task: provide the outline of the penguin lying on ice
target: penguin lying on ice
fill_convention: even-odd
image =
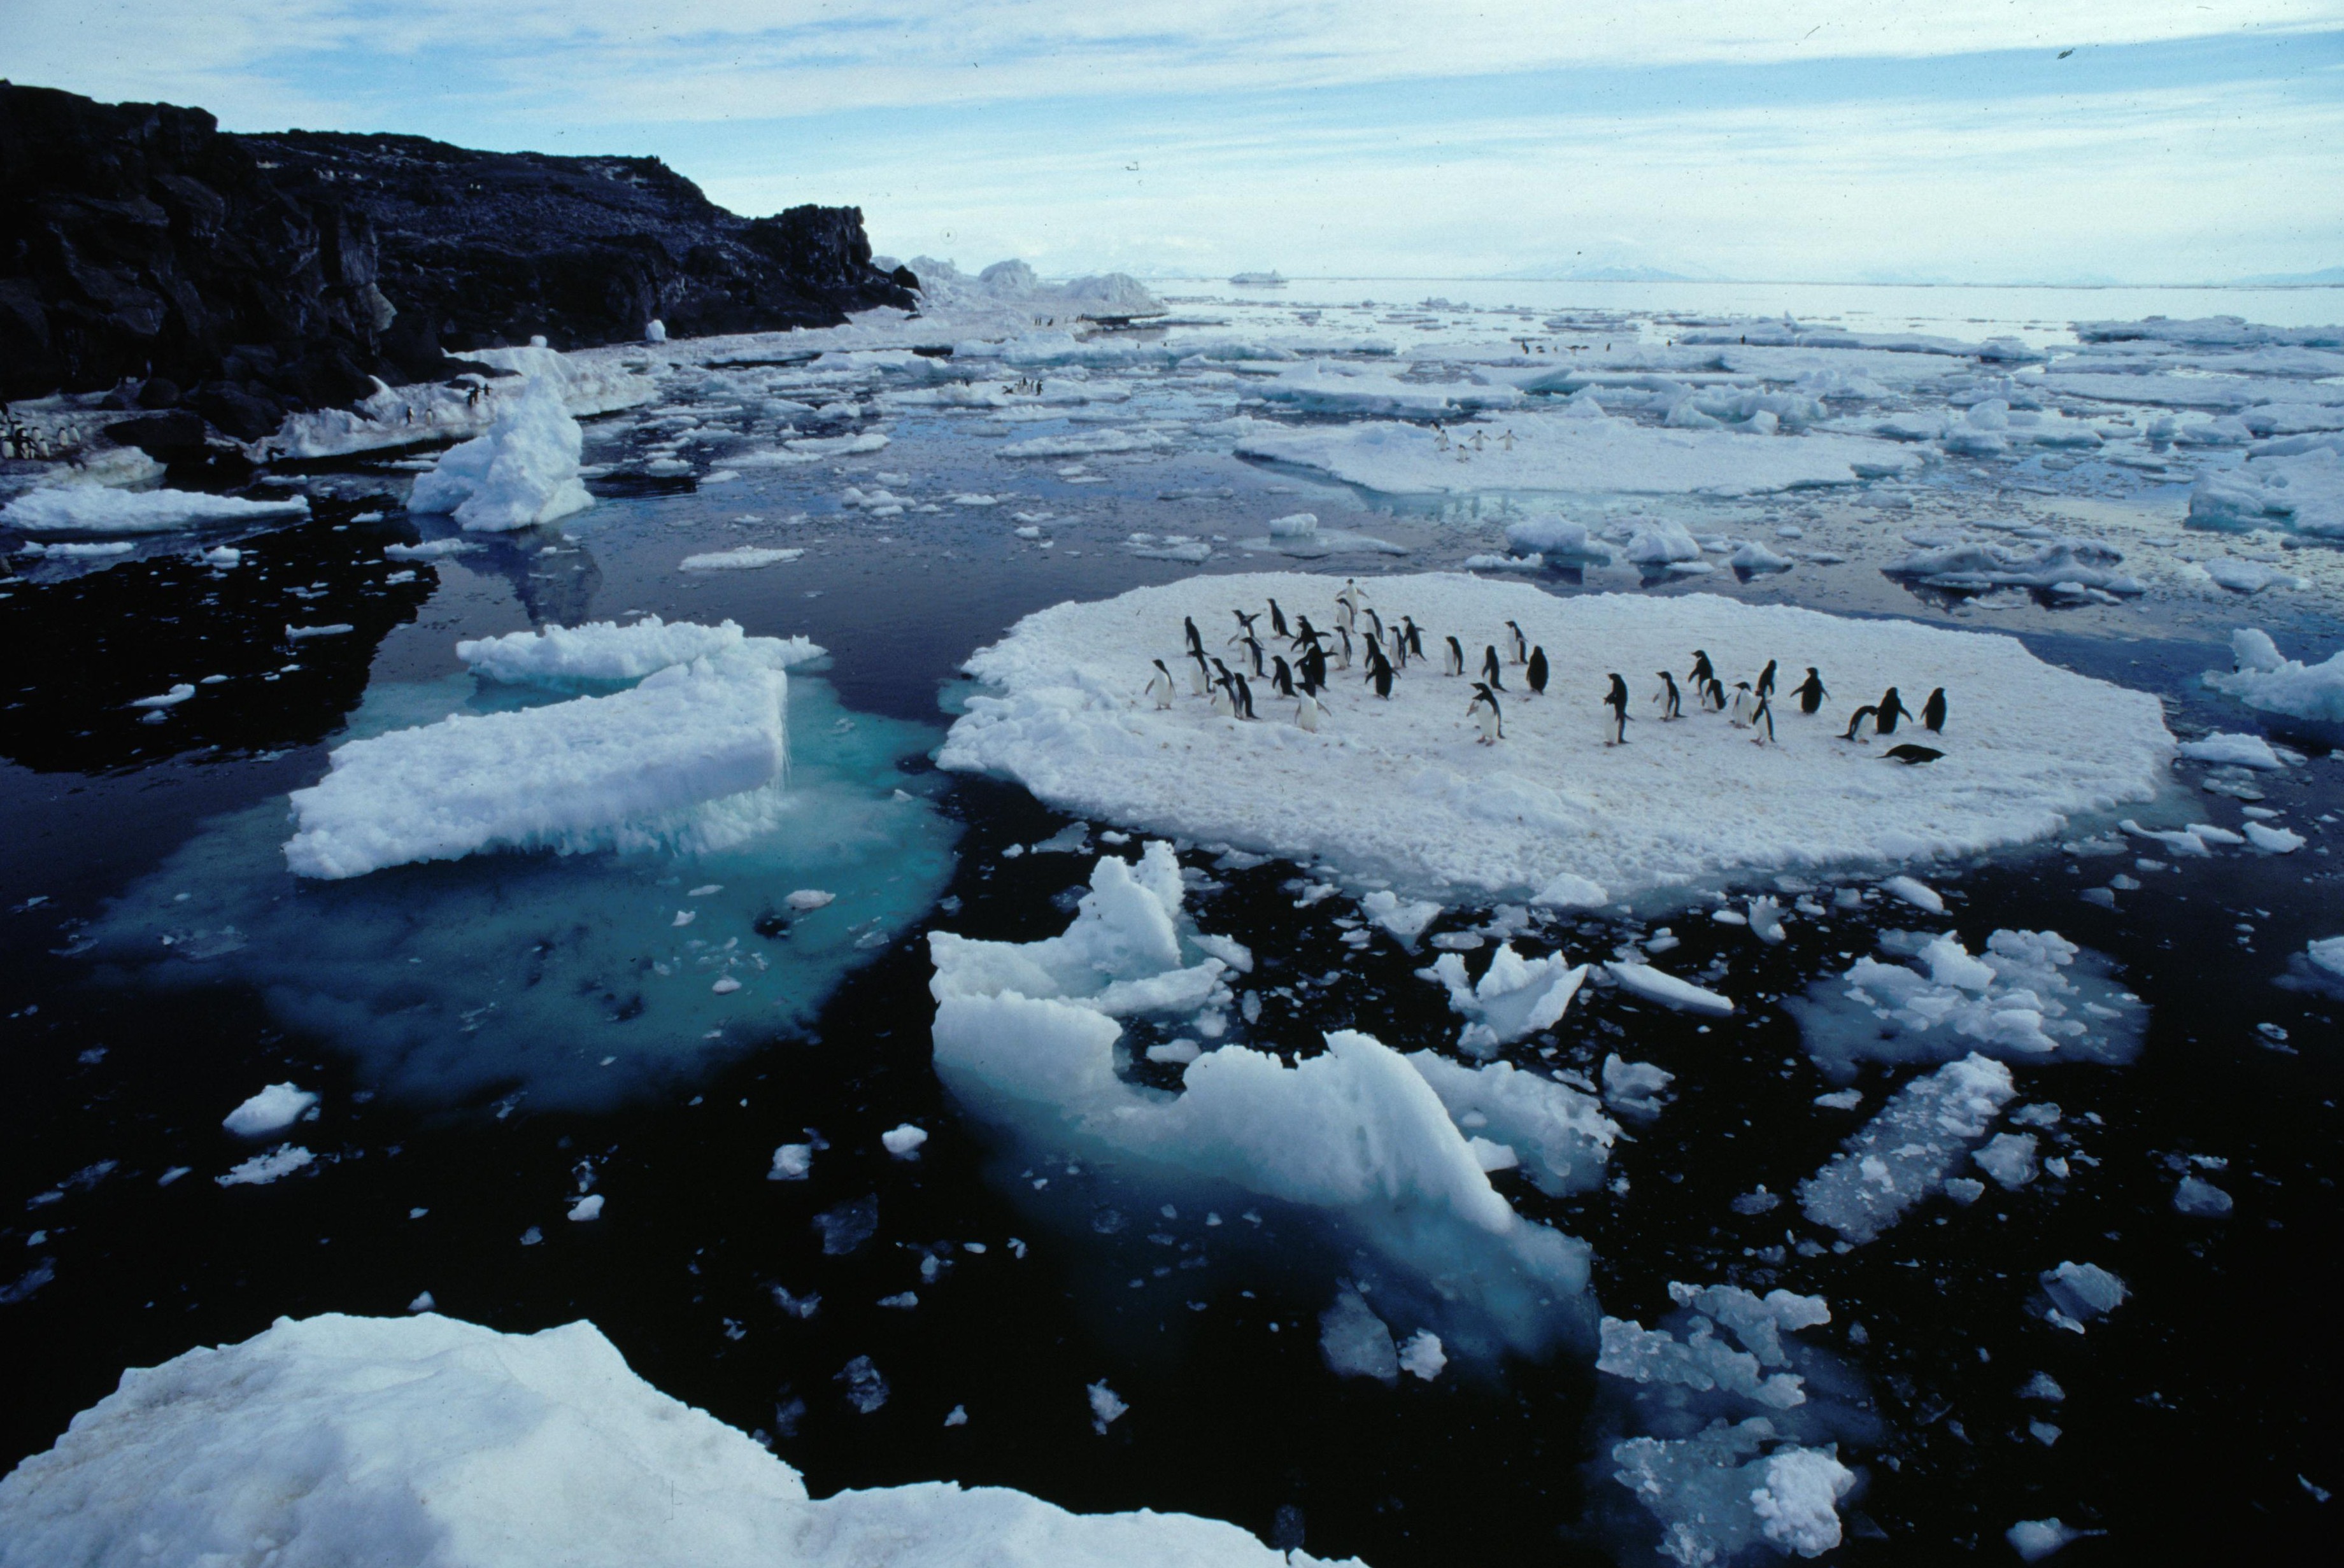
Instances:
[[[1945,755],[1941,750],[1908,742],[1889,748],[1883,755],[1883,759],[1890,759],[1910,766],[1933,762]]]

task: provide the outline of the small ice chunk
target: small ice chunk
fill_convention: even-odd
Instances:
[[[815,1217],[813,1222],[823,1238],[823,1253],[834,1256],[851,1254],[872,1238],[878,1226],[878,1205],[875,1194],[835,1206]]]
[[[1813,1102],[1817,1105],[1830,1109],[1845,1111],[1854,1110],[1861,1105],[1864,1097],[1860,1090],[1851,1088],[1815,1096]]]
[[[795,911],[807,912],[821,909],[834,901],[835,894],[827,891],[808,889],[793,891],[783,900],[787,907]]]
[[[299,1090],[290,1081],[268,1085],[236,1107],[221,1124],[237,1136],[259,1138],[282,1131],[311,1112],[320,1102],[317,1092]]]
[[[2228,1192],[2194,1175],[2184,1175],[2178,1182],[2173,1201],[2174,1208],[2181,1213],[2208,1218],[2227,1217],[2234,1208],[2233,1200]]]
[[[162,694],[136,699],[126,706],[136,709],[159,710],[174,707],[190,699],[197,692],[196,685],[189,683],[177,683]]]
[[[1605,1102],[1615,1110],[1636,1115],[1655,1115],[1662,1107],[1657,1097],[1667,1089],[1674,1075],[1650,1062],[1629,1062],[1614,1053],[1608,1054],[1601,1069],[1601,1078]]]
[[[1943,914],[1946,910],[1942,897],[1926,884],[1905,874],[1886,879],[1880,884],[1883,890],[1932,914]]]
[[[2079,1530],[2066,1526],[2056,1517],[2016,1523],[2006,1533],[2006,1538],[2013,1549],[2023,1561],[2031,1563],[2053,1555],[2074,1540],[2101,1532]]]
[[[216,1182],[223,1187],[242,1184],[268,1184],[314,1162],[315,1155],[304,1147],[288,1144],[248,1159],[216,1179]]]
[[[743,990],[743,982],[730,975],[720,976],[712,984],[711,990],[714,994],[725,995]]]
[[[1333,1305],[1320,1315],[1320,1349],[1328,1367],[1339,1376],[1372,1378],[1389,1386],[1396,1382],[1401,1365],[1389,1330],[1356,1291],[1346,1288],[1339,1292]]]
[[[1835,1504],[1854,1485],[1854,1474],[1828,1452],[1788,1446],[1774,1452],[1766,1462],[1763,1483],[1750,1493],[1751,1506],[1761,1523],[1761,1535],[1776,1546],[1802,1556],[1815,1557],[1838,1546],[1843,1537]]]
[[[883,1145],[890,1155],[899,1159],[911,1157],[927,1141],[929,1134],[919,1127],[905,1123],[884,1132],[880,1136]]]
[[[1360,900],[1361,907],[1370,919],[1389,931],[1405,946],[1411,947],[1423,931],[1441,911],[1441,906],[1434,902],[1403,900],[1389,890],[1377,890]]]
[[[887,1402],[891,1392],[887,1382],[868,1355],[858,1355],[848,1362],[834,1380],[841,1384],[847,1402],[859,1413],[868,1415],[875,1412]]]
[[[2056,1308],[2080,1332],[2084,1322],[2111,1312],[2125,1300],[2129,1292],[2121,1279],[2096,1265],[2068,1261],[2039,1275],[2039,1281]]]
[[[419,1293],[409,1304],[407,1309],[409,1313],[428,1312],[435,1310],[437,1303],[432,1292],[427,1290]]]
[[[2268,853],[2279,854],[2291,853],[2303,848],[2307,840],[2300,835],[2288,829],[2269,826],[2251,819],[2243,823],[2242,830],[2247,840],[2256,848]]]
[[[567,1211],[568,1221],[581,1222],[595,1221],[601,1218],[605,1200],[604,1195],[598,1193],[583,1196],[578,1199]]]
[[[1110,1425],[1129,1411],[1128,1405],[1103,1380],[1087,1386],[1086,1392],[1095,1431],[1103,1436]]]
[[[802,1181],[809,1178],[814,1149],[812,1143],[786,1143],[774,1148],[767,1180],[775,1181]]]
[[[2216,732],[2196,741],[2183,742],[2176,748],[2179,756],[2197,761],[2271,771],[2281,770],[2285,766],[2261,735],[2232,732]]]
[[[1427,1382],[1434,1381],[1445,1367],[1448,1360],[1440,1337],[1428,1329],[1419,1329],[1398,1349],[1398,1362],[1401,1369]]]
[[[1956,1202],[1965,1207],[1974,1203],[1985,1194],[1985,1183],[1971,1178],[1948,1178],[1944,1185],[1946,1194]]]
[[[1186,1037],[1148,1047],[1146,1053],[1147,1060],[1160,1063],[1184,1066],[1197,1060],[1201,1053],[1201,1048],[1197,1040]]]
[[[2006,1191],[2014,1191],[2036,1178],[2036,1139],[2031,1134],[2005,1133],[1998,1134],[1974,1153],[1973,1160]]]
[[[1866,1243],[1900,1219],[1907,1209],[1943,1187],[1958,1160],[2016,1092],[2008,1067],[1974,1051],[1903,1086],[1825,1168],[1801,1184],[1800,1198],[1808,1219],[1836,1230],[1852,1243]]]
[[[1621,960],[1606,964],[1607,972],[1623,988],[1647,1000],[1678,1010],[1714,1016],[1732,1015],[1735,1005],[1728,999],[1644,964]]]
[[[965,1406],[956,1404],[945,1419],[943,1424],[948,1428],[962,1426],[967,1424],[968,1417]]]

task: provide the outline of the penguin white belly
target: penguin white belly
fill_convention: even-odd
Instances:
[[[1737,689],[1733,699],[1730,719],[1734,726],[1747,726],[1754,708],[1754,701],[1747,690]]]
[[[1216,688],[1212,693],[1211,705],[1214,712],[1224,717],[1233,717],[1235,713],[1234,704],[1226,689]]]
[[[1154,701],[1158,709],[1169,709],[1173,703],[1174,689],[1168,678],[1160,674],[1151,678],[1146,692]]]
[[[1206,696],[1208,689],[1208,682],[1201,668],[1191,667],[1189,678],[1192,696]]]
[[[1500,717],[1495,709],[1486,705],[1477,705],[1473,712],[1479,728],[1480,744],[1493,744],[1500,739]]]
[[[1306,694],[1300,698],[1298,704],[1297,725],[1305,731],[1316,732],[1320,729],[1321,706],[1311,697]]]

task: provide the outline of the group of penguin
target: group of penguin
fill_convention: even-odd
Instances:
[[[1397,675],[1412,659],[1425,659],[1423,631],[1409,615],[1387,625],[1355,579],[1348,578],[1337,597],[1332,632],[1318,629],[1307,615],[1288,616],[1273,598],[1267,602],[1271,636],[1286,643],[1283,652],[1269,653],[1257,630],[1263,613],[1232,609],[1238,630],[1225,640],[1256,679],[1267,679],[1277,696],[1297,702],[1296,724],[1305,731],[1318,731],[1327,710],[1322,699],[1330,668],[1349,670],[1358,658],[1365,663],[1364,683],[1388,700]],[[1510,659],[1494,644],[1487,645],[1466,715],[1478,724],[1480,743],[1494,745],[1504,739],[1501,703],[1506,667],[1519,667],[1529,695],[1544,696],[1551,669],[1542,647],[1531,646],[1517,622],[1507,620]],[[1729,694],[1705,650],[1695,649],[1688,678],[1701,708],[1728,712],[1735,727],[1764,731],[1753,742],[1765,745],[1775,738],[1771,707],[1778,663],[1770,659],[1755,683],[1742,681]],[[1183,617],[1190,695],[1209,699],[1215,713],[1239,719],[1256,719],[1253,687],[1246,672],[1208,652],[1193,617]],[[1879,702],[1857,709],[1842,739],[1869,744],[1860,731],[1868,719],[1875,735],[1894,735],[1900,719],[1914,717],[1892,686]],[[1613,671],[1604,703],[1612,712],[1611,745],[1625,744],[1632,700],[1625,679]],[[1173,707],[1178,683],[1163,659],[1157,658],[1144,694],[1159,710]],[[1804,714],[1814,715],[1828,694],[1815,668],[1808,667],[1805,679],[1790,690]],[[1651,699],[1662,706],[1662,722],[1682,719],[1682,693],[1672,671],[1662,670],[1662,689]],[[1899,743],[1884,755],[1909,766],[1935,760],[1944,753],[1919,744]],[[1918,718],[1930,733],[1941,733],[1946,718],[1945,692],[1938,687]],[[1445,637],[1445,676],[1465,676],[1466,656],[1457,637]]]

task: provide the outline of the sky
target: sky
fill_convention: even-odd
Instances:
[[[804,201],[859,205],[879,251],[980,265],[1015,256],[1054,276],[1114,268],[1155,276],[1277,269],[1294,276],[1555,276],[1604,267],[1761,281],[2219,283],[2344,267],[2344,0],[1,0],[0,75],[95,96],[202,105],[231,129],[397,130],[485,148],[659,156],[732,209],[757,215]]]

